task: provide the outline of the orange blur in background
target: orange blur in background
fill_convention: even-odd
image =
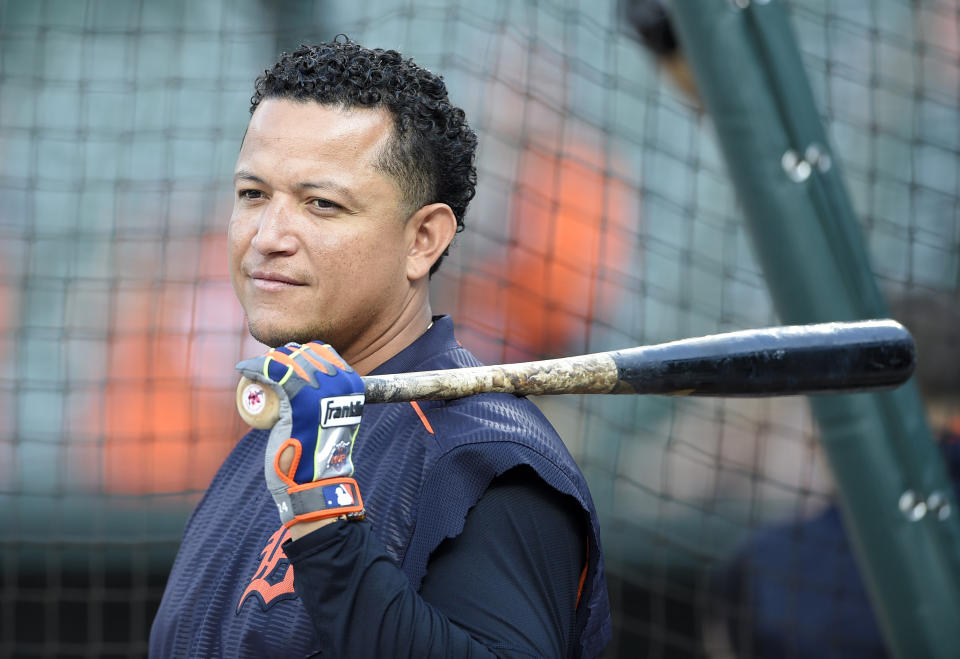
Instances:
[[[8,366],[6,361],[12,352],[16,322],[13,315],[15,306],[14,295],[17,290],[9,279],[4,266],[0,261],[0,363],[4,368]],[[15,414],[0,414],[0,486],[15,482],[14,471],[16,464],[14,449],[16,442],[14,435]],[[13,392],[2,391],[0,395],[9,400]]]
[[[521,154],[511,207],[509,240],[501,249],[477,263],[462,277],[458,291],[458,335],[464,345],[486,361],[514,362],[583,351],[593,320],[608,321],[618,298],[617,273],[628,272],[639,214],[636,194],[628,184],[607,174],[603,153],[582,145],[558,154],[528,149]]]
[[[117,313],[113,323],[103,401],[103,440],[99,479],[102,492],[129,494],[176,492],[205,489],[222,460],[246,430],[234,407],[234,391],[238,377],[233,366],[248,352],[256,354],[264,349],[247,337],[243,316],[227,278],[225,238],[218,235],[200,238],[197,246],[201,270],[197,281],[163,282],[122,289],[118,294]],[[178,263],[168,263],[165,272],[183,272]]]

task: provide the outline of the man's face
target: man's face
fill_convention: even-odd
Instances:
[[[261,103],[253,114],[238,159],[235,174],[235,203],[228,230],[228,253],[233,287],[246,313],[252,336],[272,347],[288,342],[326,341],[347,357],[386,332],[409,300],[410,288],[406,275],[406,258],[409,248],[404,219],[408,211],[395,181],[375,167],[377,158],[393,135],[393,123],[384,109],[351,109],[283,99],[270,99]]]

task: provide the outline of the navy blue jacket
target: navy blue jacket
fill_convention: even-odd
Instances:
[[[578,501],[588,522],[588,566],[578,616],[576,645],[583,656],[596,656],[609,639],[610,621],[596,513],[584,479],[555,431],[530,401],[508,395],[484,395],[448,402],[366,405],[354,451],[357,478],[375,537],[415,590],[420,588],[432,553],[447,538],[461,534],[467,514],[496,477],[520,465],[528,465],[553,489]],[[266,431],[251,431],[237,444],[189,520],[151,633],[150,648],[152,657],[225,656],[235,657],[306,656],[322,651],[305,608],[293,589],[293,571],[281,547],[287,537],[262,477]],[[423,336],[374,372],[391,373],[478,365],[477,360],[455,342],[451,319],[440,316]]]

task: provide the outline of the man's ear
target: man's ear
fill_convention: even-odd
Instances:
[[[422,207],[408,218],[405,229],[409,249],[407,257],[407,276],[409,280],[414,281],[429,275],[430,268],[448,247],[456,232],[457,223],[454,213],[448,205],[441,203],[434,203]]]

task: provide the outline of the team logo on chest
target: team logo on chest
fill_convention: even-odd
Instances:
[[[287,558],[282,549],[282,544],[290,537],[287,528],[282,527],[272,535],[259,555],[259,563],[251,581],[241,596],[235,613],[239,614],[244,603],[248,598],[253,597],[259,601],[261,608],[265,611],[279,600],[297,598],[293,588],[294,578],[294,569]]]

